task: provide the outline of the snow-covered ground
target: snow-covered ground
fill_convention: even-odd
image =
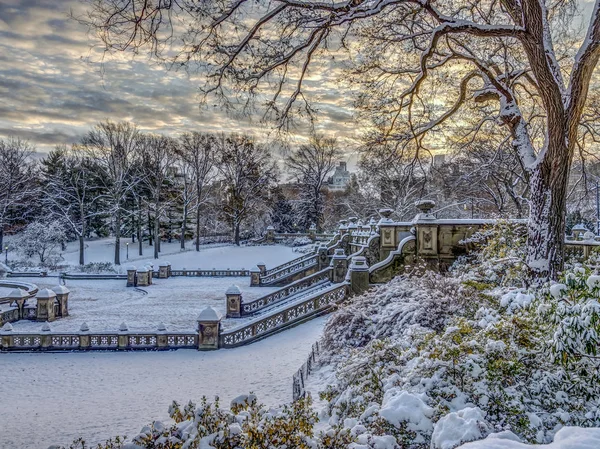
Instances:
[[[140,352],[118,353],[113,352],[42,354],[0,354],[0,363],[3,380],[0,384],[0,448],[23,449],[44,449],[53,444],[65,444],[80,436],[85,438],[87,443],[99,442],[118,434],[135,435],[144,425],[153,420],[168,420],[168,407],[173,399],[183,403],[189,400],[199,401],[203,395],[211,399],[218,393],[226,405],[239,394],[254,392],[262,403],[273,405],[289,402],[292,396],[292,376],[305,360],[313,343],[319,338],[327,317],[321,317],[251,345],[235,349],[204,352],[185,350],[166,352]]]
[[[229,244],[214,244],[201,246],[200,252],[196,252],[192,242],[187,242],[185,251],[181,251],[179,242],[170,243],[164,242],[161,245],[160,260],[168,260],[174,269],[188,268],[217,269],[249,269],[255,267],[258,262],[265,262],[268,268],[288,261],[301,255],[289,247],[276,245],[266,246],[243,246],[239,247]],[[157,263],[153,256],[153,248],[144,242],[143,256],[138,256],[138,243],[132,243],[130,238],[121,239],[121,267],[122,272],[127,265],[141,266],[148,263]],[[111,264],[114,260],[114,239],[110,238],[90,241],[86,242],[85,257],[86,264],[91,262],[100,263],[105,262]],[[61,253],[63,259],[59,264],[77,267],[79,259],[79,248],[77,242],[70,242],[65,251]],[[13,257],[23,258],[9,253],[9,265]],[[33,264],[37,264],[37,259],[34,257],[28,261]],[[127,258],[127,243],[129,243],[129,258]]]
[[[52,322],[51,329],[58,331],[77,331],[85,321],[91,330],[117,330],[123,321],[130,330],[154,330],[162,323],[170,330],[193,330],[197,328],[196,318],[203,309],[210,306],[225,316],[225,291],[233,284],[238,285],[245,300],[249,301],[270,293],[278,288],[250,287],[250,277],[173,277],[168,279],[153,279],[153,285],[142,288],[149,293],[145,295],[132,288],[126,288],[126,280],[66,280],[67,286],[71,291],[69,299],[69,317]],[[272,267],[300,256],[290,248],[283,246],[268,246],[238,247],[230,245],[205,247],[199,252],[194,251],[178,252],[168,256],[173,268],[249,268],[262,261]],[[56,277],[42,278],[10,278],[16,280],[34,283],[40,288],[53,288],[59,283]],[[13,325],[15,331],[27,331],[40,330],[40,323],[21,320]],[[95,262],[104,260],[102,254],[107,257],[113,247],[96,241],[93,247],[98,258]],[[224,327],[239,325],[240,322],[224,320]],[[133,262],[142,265],[142,260]]]
[[[91,331],[104,330],[117,330],[124,321],[130,330],[154,330],[161,324],[165,324],[168,330],[185,330],[192,331],[197,328],[196,318],[203,309],[209,306],[220,312],[224,316],[226,312],[225,290],[233,284],[238,285],[245,300],[252,300],[276,290],[276,288],[249,287],[250,277],[224,277],[220,278],[202,277],[175,277],[167,279],[154,279],[152,285],[142,289],[149,294],[145,295],[135,289],[126,287],[126,280],[66,280],[67,286],[71,291],[69,298],[69,317],[58,319],[50,324],[53,331],[77,331],[85,321]],[[41,329],[41,323],[22,320],[12,324],[15,331],[32,331]],[[35,282],[39,288],[51,288],[57,285],[57,278],[29,278],[28,282]],[[229,320],[225,320],[223,324],[225,328],[230,325]]]

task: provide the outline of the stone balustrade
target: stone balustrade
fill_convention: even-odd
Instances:
[[[260,279],[260,285],[276,285],[283,282],[290,282],[301,278],[316,272],[319,266],[319,258],[318,254],[313,254],[308,257],[303,258],[293,265],[286,264],[287,266],[283,267],[264,275],[261,274]]]

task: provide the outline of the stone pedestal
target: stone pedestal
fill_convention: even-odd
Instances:
[[[50,326],[48,322],[45,322],[41,329],[41,349],[47,349],[52,346],[52,339],[51,330]]]
[[[89,349],[91,345],[89,331],[89,327],[85,321],[81,326],[79,331],[80,333],[79,339],[80,343],[80,349]]]
[[[68,308],[68,299],[70,292],[68,288],[62,285],[59,285],[53,289],[56,294],[56,299],[58,303],[58,317],[65,317],[69,315]]]
[[[9,323],[5,323],[3,327],[0,330],[0,343],[3,348],[12,348],[14,344],[13,333],[13,326]]]
[[[30,295],[24,290],[18,288],[11,291],[8,296],[11,304],[13,301],[16,303],[18,310],[18,319],[25,319],[24,306],[26,302]]]
[[[219,342],[220,322],[221,318],[217,312],[210,307],[208,307],[202,311],[198,317],[198,350],[214,350],[219,348]]]
[[[36,298],[37,300],[36,320],[43,322],[50,322],[55,320],[54,304],[56,299],[56,295],[55,292],[49,289],[41,289],[38,293]]]
[[[136,267],[132,266],[128,267],[127,268],[127,282],[126,287],[131,287],[135,286],[136,280]]]
[[[250,286],[260,286],[260,276],[261,272],[260,269],[256,268],[252,268],[250,271]]]
[[[168,349],[168,339],[166,334],[167,330],[165,325],[162,323],[160,323],[157,329],[157,348],[160,349]]]
[[[266,241],[269,243],[274,243],[275,239],[275,230],[273,226],[268,226],[266,229]]]
[[[148,271],[148,285],[152,285],[152,281],[154,272],[154,269],[152,264],[150,264],[146,266],[146,268]]]
[[[226,314],[227,318],[237,318],[241,317],[242,303],[242,296],[241,291],[237,285],[232,285],[227,289],[226,294],[227,313]]]
[[[169,277],[168,270],[169,272],[169,268],[167,264],[165,263],[161,263],[159,266],[159,279],[165,279]]]
[[[326,245],[324,244],[323,244],[319,246],[317,251],[318,255],[318,270],[320,271],[328,267],[329,265],[328,249]]]
[[[128,326],[123,321],[119,327],[118,344],[117,348],[123,350],[128,349],[129,345],[129,343]]]
[[[331,265],[333,269],[332,272],[332,279],[331,279],[333,283],[339,283],[344,281],[347,273],[347,259],[343,249],[336,249],[332,259]]]
[[[366,291],[369,287],[369,268],[365,257],[361,256],[353,256],[351,264],[349,268],[350,274],[351,289],[354,294],[361,294]]]
[[[264,274],[266,271],[266,264],[264,262],[261,262],[257,263],[257,266],[260,271],[261,275],[265,275]]]
[[[149,286],[148,269],[146,268],[142,268],[137,271],[137,286],[140,287]]]

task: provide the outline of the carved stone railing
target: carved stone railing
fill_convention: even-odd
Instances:
[[[313,254],[300,260],[295,264],[287,266],[278,270],[270,272],[271,273],[260,277],[260,285],[266,285],[273,284],[282,281],[291,276],[296,274],[318,266],[318,254]]]
[[[177,270],[172,269],[170,272],[170,276],[197,277],[245,277],[250,276],[250,271],[245,269],[237,270],[226,269],[224,270],[202,270],[204,269],[191,270],[187,269]]]
[[[308,289],[320,283],[327,283],[330,279],[330,273],[331,269],[329,267],[325,269],[290,284],[265,296],[249,302],[242,302],[241,315],[245,316],[253,314],[267,307],[289,298],[294,295],[300,292]]]
[[[51,331],[25,332],[1,331],[0,336],[0,351],[25,351],[64,350],[68,351],[79,350],[163,350],[198,347],[198,334],[194,332],[163,332],[159,331],[139,332],[55,332]]]
[[[396,250],[390,252],[385,260],[373,265],[369,269],[369,283],[379,283],[389,281],[396,274],[400,271],[400,267],[405,264],[407,257],[410,257],[415,254],[416,248],[416,239],[414,235],[409,235],[401,240]]]
[[[0,283],[0,287],[6,288],[17,289],[25,290],[28,294],[30,298],[36,295],[38,291],[37,285],[24,282],[14,281],[8,281],[2,280]],[[0,297],[0,303],[10,302],[10,299],[5,297]]]
[[[572,260],[579,262],[582,262],[589,258],[593,251],[594,252],[600,251],[600,242],[593,240],[586,240],[582,241],[574,240],[566,240],[564,248],[564,257],[565,261]]]
[[[258,318],[242,326],[221,332],[219,336],[219,347],[226,348],[231,348],[244,345],[304,321],[318,314],[326,311],[335,305],[345,300],[348,294],[348,283],[334,284],[330,288],[310,296],[305,300],[299,303],[294,303],[266,316]]]
[[[297,258],[284,263],[270,269],[266,270],[261,274],[261,278],[269,275],[291,266],[299,264],[305,260],[313,257],[316,255],[313,253],[308,253],[310,254],[305,254]]]

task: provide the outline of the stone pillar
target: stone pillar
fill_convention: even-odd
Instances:
[[[0,330],[0,346],[4,349],[8,349],[12,348],[14,343],[13,338],[13,326],[9,323],[5,323],[3,327]]]
[[[79,333],[80,349],[81,349],[85,350],[90,348],[90,344],[89,327],[86,322],[83,322],[80,328]]]
[[[241,317],[242,305],[242,296],[241,291],[237,285],[231,285],[226,292],[226,299],[227,307],[226,318],[237,318]]]
[[[171,277],[172,276],[171,269],[171,263],[168,261],[164,262],[167,264],[167,277]]]
[[[166,334],[167,330],[165,325],[162,323],[160,323],[157,329],[157,348],[160,349],[168,349],[168,339]]]
[[[219,344],[220,322],[221,318],[217,312],[211,307],[206,307],[200,314],[197,319],[198,323],[198,350],[213,350],[219,348]]]
[[[13,301],[16,303],[18,310],[18,319],[25,319],[24,308],[26,301],[29,297],[29,294],[24,290],[18,288],[11,291],[8,296],[11,304]]]
[[[65,317],[69,315],[68,310],[68,299],[70,292],[68,288],[62,285],[59,285],[53,289],[56,294],[56,298],[58,303],[58,317]]]
[[[52,341],[51,330],[50,326],[48,322],[45,322],[41,329],[41,349],[46,349],[52,346]]]
[[[275,228],[272,226],[268,226],[266,229],[266,241],[269,243],[274,243],[275,241]]]
[[[353,256],[351,264],[349,268],[350,274],[351,289],[354,294],[361,294],[366,291],[369,287],[369,268],[365,256]]]
[[[50,322],[55,320],[54,305],[55,300],[56,296],[55,292],[51,290],[46,288],[39,291],[36,298],[37,300],[36,320],[43,322]]]
[[[347,258],[345,254],[343,249],[336,249],[334,254],[332,257],[331,266],[333,267],[332,274],[332,283],[339,283],[344,281],[347,273]]]
[[[135,286],[136,271],[136,267],[134,266],[130,266],[128,267],[127,268],[127,282],[126,287],[131,287]]]
[[[260,271],[261,275],[265,275],[264,274],[266,271],[266,264],[264,262],[261,262],[257,263],[257,266]]]
[[[140,287],[148,286],[149,285],[148,276],[148,269],[146,268],[142,268],[137,271],[137,286]]]
[[[347,225],[348,221],[346,220],[341,220],[339,221],[340,225],[338,229],[340,235],[344,235],[347,231]]]
[[[309,229],[309,237],[314,243],[316,240],[316,226],[313,224],[312,224]]]
[[[377,222],[374,217],[371,217],[369,223],[370,231],[371,229],[371,234],[373,234],[377,233]]]
[[[426,258],[437,258],[439,254],[438,249],[438,227],[435,216],[429,212],[435,207],[435,202],[428,200],[415,202],[415,205],[420,211],[415,218],[414,222],[416,228],[417,250],[417,255]]]
[[[318,247],[317,253],[318,251],[318,271],[325,269],[329,264],[328,249],[326,245],[327,244],[323,244]]]
[[[161,279],[165,279],[169,277],[169,266],[164,262],[163,262],[159,264],[159,276],[157,276]]]
[[[258,268],[252,268],[250,271],[250,279],[251,281],[250,286],[260,286],[260,278],[261,270]]]
[[[118,344],[118,349],[124,350],[129,348],[129,342],[128,327],[125,322],[122,322],[119,327]]]
[[[152,264],[148,264],[146,267],[146,268],[148,271],[148,285],[152,285],[153,271],[153,266]]]

